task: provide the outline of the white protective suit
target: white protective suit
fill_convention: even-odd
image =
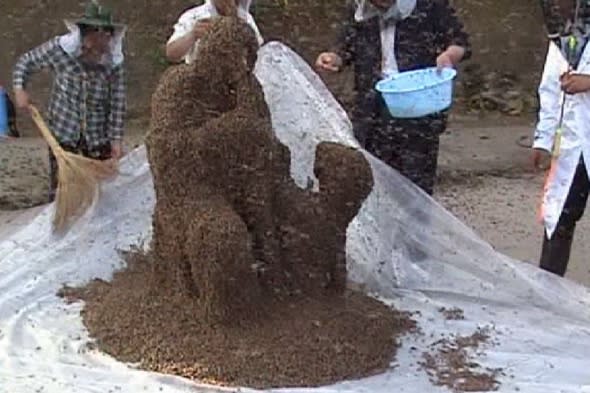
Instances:
[[[174,27],[174,31],[168,41],[170,43],[184,36],[192,30],[194,26],[198,21],[219,16],[219,14],[212,0],[206,0],[204,4],[190,9],[184,12],[180,17]],[[238,16],[249,24],[255,33],[260,46],[264,42],[261,34],[257,26],[253,17],[249,12],[253,0],[240,0],[238,8]],[[186,64],[190,63],[196,59],[198,50],[198,45],[199,41],[197,41],[191,50],[183,58]]]
[[[554,145],[556,132],[559,127],[562,101],[564,105],[561,144],[559,157],[553,163],[550,176],[545,188],[542,212],[542,217],[548,238],[552,236],[556,228],[570,189],[580,159],[584,156],[587,170],[590,174],[590,92],[571,95],[567,95],[564,102],[559,76],[568,71],[568,63],[557,44],[550,42],[539,90],[541,108],[539,114],[539,120],[535,133],[533,147],[548,151],[552,151]],[[590,74],[590,46],[586,46],[578,66],[573,72],[583,74]]]

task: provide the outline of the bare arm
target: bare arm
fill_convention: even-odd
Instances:
[[[173,62],[177,62],[181,61],[183,57],[187,55],[195,44],[199,40],[205,35],[212,25],[212,19],[202,19],[197,22],[192,27],[187,33],[174,40],[170,41],[167,45],[166,50],[166,54],[168,59]]]
[[[197,40],[197,39],[193,29],[183,36],[173,41],[168,43],[166,47],[166,55],[169,61],[174,62],[180,62],[184,56],[188,53],[193,46]]]

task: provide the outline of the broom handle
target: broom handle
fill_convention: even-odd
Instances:
[[[35,106],[31,104],[30,106],[30,110],[32,118],[35,123],[46,141],[50,147],[55,156],[59,152],[63,151],[63,148],[59,144],[49,129],[47,125],[39,111]]]
[[[564,114],[565,110],[566,96],[565,92],[562,92],[562,96],[560,114],[558,126],[555,136],[555,139],[552,154],[554,158],[559,158],[561,151],[561,142],[563,130],[563,124]]]

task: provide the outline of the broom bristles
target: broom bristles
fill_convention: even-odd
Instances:
[[[98,195],[100,182],[117,175],[117,168],[112,161],[104,161],[91,159],[77,154],[65,151],[54,138],[37,109],[31,106],[31,112],[34,120],[50,147],[56,159],[58,171],[58,183],[55,204],[55,212],[53,222],[53,230],[58,233],[66,230],[73,221],[83,215],[94,202]]]

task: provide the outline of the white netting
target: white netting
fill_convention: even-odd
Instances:
[[[421,312],[416,317],[424,335],[405,337],[397,358],[397,367],[386,373],[358,381],[350,381],[323,388],[282,390],[288,392],[401,392],[418,393],[447,391],[432,385],[426,373],[416,368],[423,350],[446,334],[472,334],[478,326],[494,326],[497,345],[486,349],[477,360],[486,367],[504,369],[505,375],[500,377],[500,392],[554,393],[559,392],[590,393],[590,292],[585,288],[499,254],[441,207],[394,171],[368,155],[375,179],[374,190],[349,228],[347,248],[350,278],[400,309]],[[179,378],[140,371],[97,352],[84,349],[88,339],[79,315],[80,305],[65,305],[55,294],[64,283],[80,284],[95,278],[109,279],[113,271],[123,264],[116,251],[149,241],[154,192],[144,147],[127,155],[122,164],[123,175],[105,186],[101,199],[67,236],[55,239],[50,233],[51,206],[19,231],[0,240],[0,393],[56,392],[215,392],[225,390],[191,383]],[[292,176],[303,187],[312,174],[314,148],[319,141],[330,140],[357,147],[349,120],[319,79],[297,55],[279,43],[269,43],[261,49],[256,73],[262,83],[278,137],[292,149]],[[445,320],[438,311],[442,307],[463,309],[465,320]]]

